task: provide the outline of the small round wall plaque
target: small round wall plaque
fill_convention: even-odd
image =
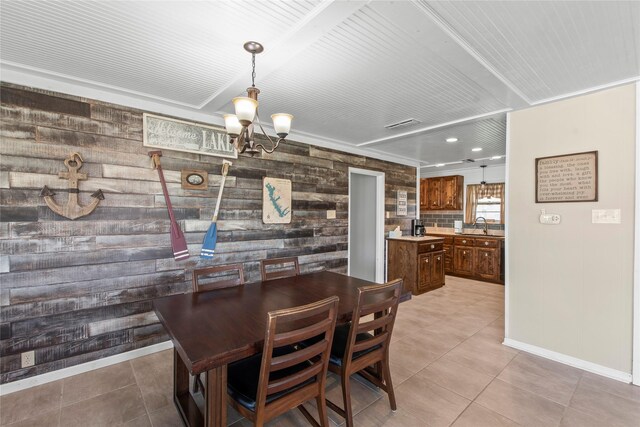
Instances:
[[[208,186],[208,173],[203,170],[182,170],[181,173],[182,188],[186,189],[201,190],[206,190]]]

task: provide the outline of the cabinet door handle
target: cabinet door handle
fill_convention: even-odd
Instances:
[[[436,246],[432,244],[431,247],[431,249],[434,249],[435,247]]]
[[[484,246],[488,246],[489,244],[489,243],[487,240],[484,244],[486,245]]]
[[[468,242],[465,240],[463,240],[463,244],[466,244]]]
[[[466,251],[463,251],[463,255],[466,255]]]
[[[437,259],[438,260],[442,259],[438,256]]]
[[[427,259],[425,259],[425,262],[427,263],[430,261]]]
[[[485,257],[488,257],[488,255],[489,254],[485,253]]]

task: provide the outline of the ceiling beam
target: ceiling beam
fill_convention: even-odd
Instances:
[[[264,53],[260,54],[258,71],[261,79],[285,65],[299,53],[308,48],[332,29],[366,5],[370,1],[351,1],[347,2],[330,0],[322,2],[315,8],[302,20],[282,34],[272,45],[266,46]],[[200,107],[204,111],[214,112],[218,111],[234,97],[241,95],[250,83],[247,79],[246,69],[242,68],[239,63],[239,73],[235,79],[208,98]]]
[[[375,145],[388,142],[393,140],[428,132],[429,131],[446,127],[466,122],[470,122],[488,117],[507,113],[513,110],[510,108],[504,109],[487,113],[455,120],[417,129],[407,132],[396,134],[392,136],[382,138],[365,142],[364,143],[356,144],[357,147],[361,147]]]

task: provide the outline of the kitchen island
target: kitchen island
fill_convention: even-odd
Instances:
[[[416,295],[441,287],[445,284],[444,255],[443,248],[444,238],[427,236],[401,236],[401,237],[387,237],[387,280],[399,278],[403,279],[404,287],[403,292],[410,292]]]

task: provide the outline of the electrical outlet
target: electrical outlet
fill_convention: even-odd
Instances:
[[[329,219],[336,219],[336,210],[327,210],[326,215],[328,220]]]
[[[29,351],[27,352],[23,352],[21,355],[21,367],[24,368],[29,367],[35,365],[35,355],[34,351]]]

